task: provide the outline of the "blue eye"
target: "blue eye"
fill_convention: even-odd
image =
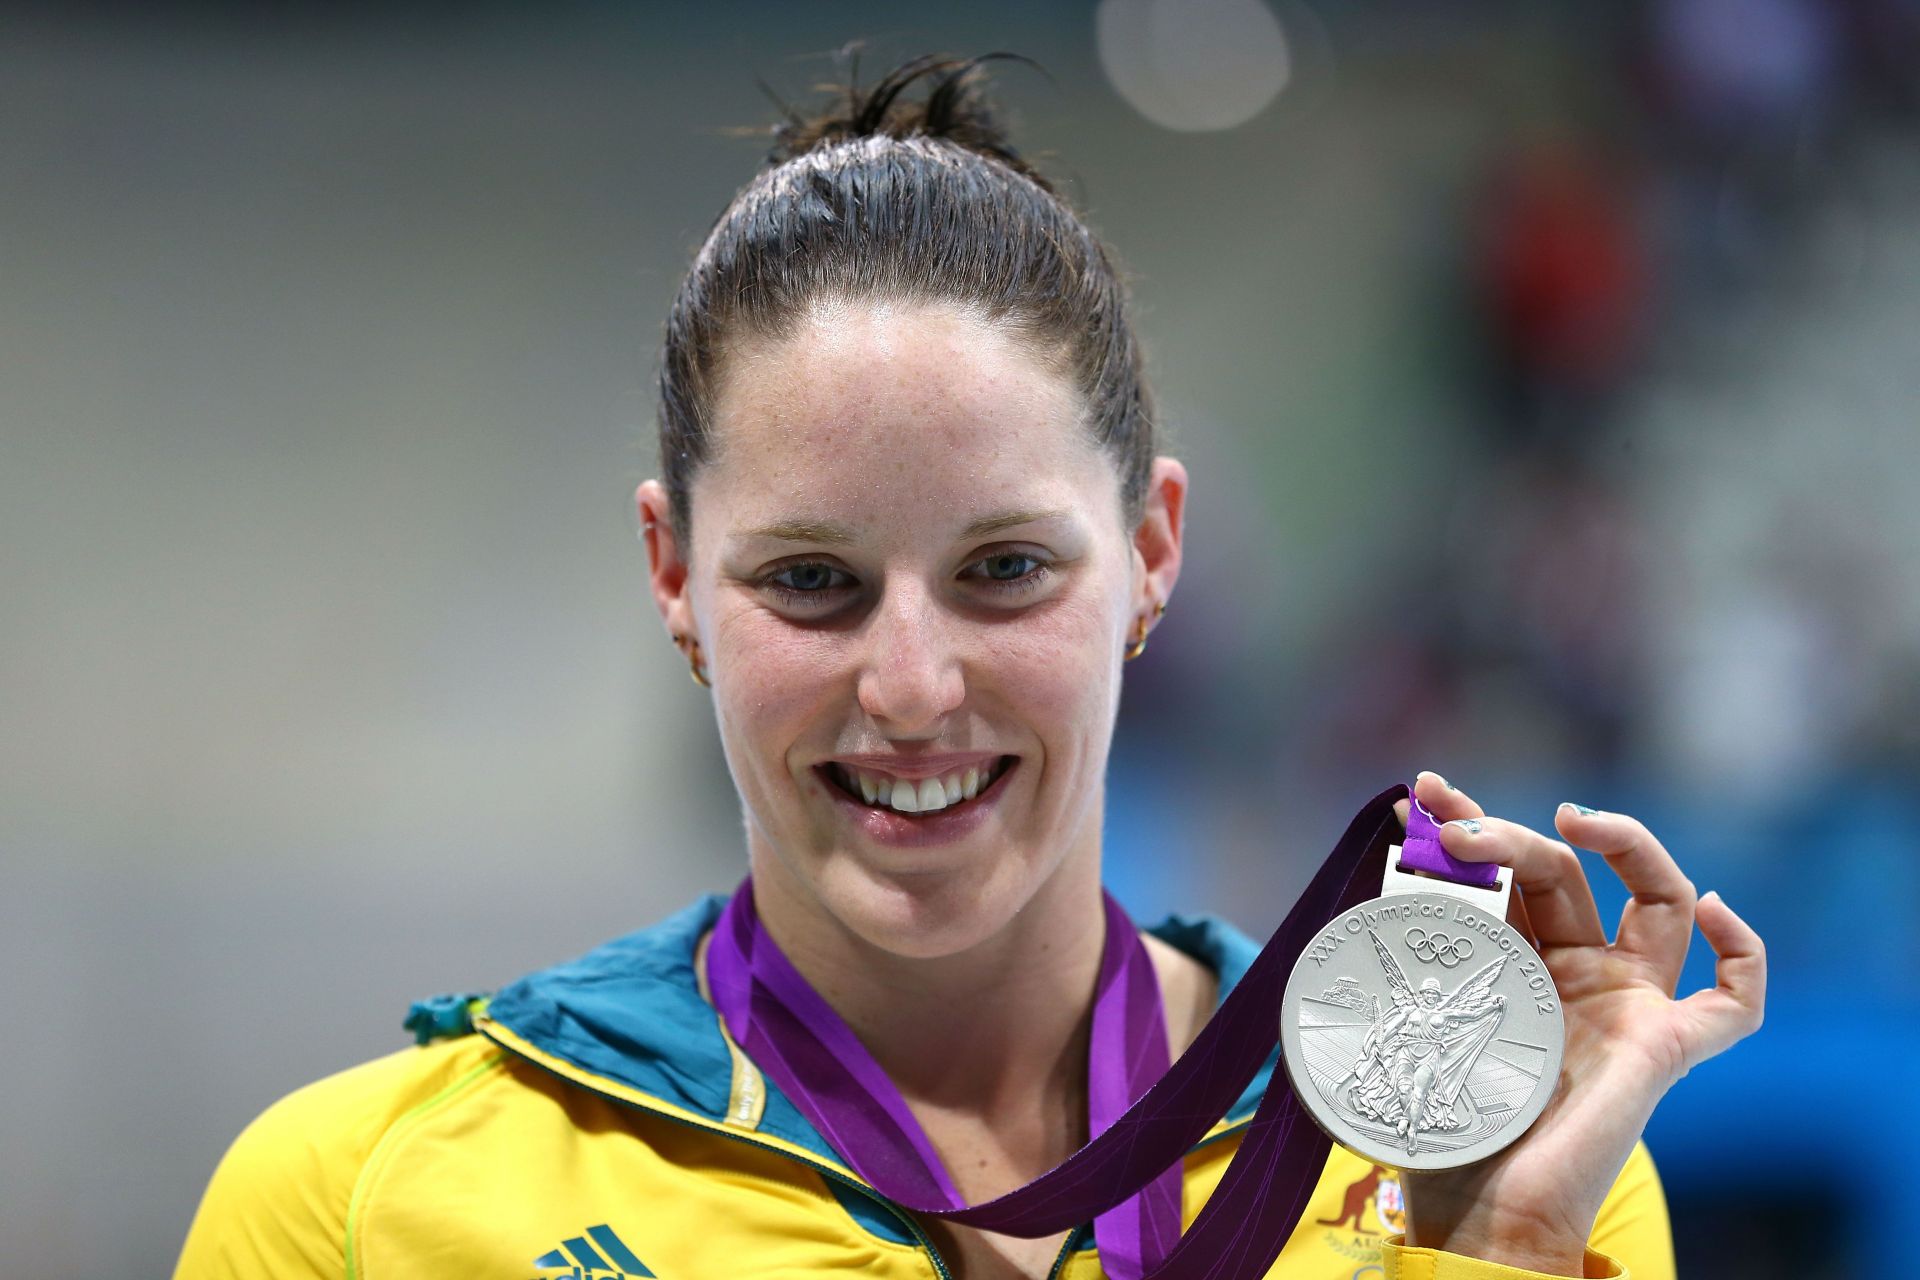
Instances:
[[[1041,563],[1033,557],[1012,553],[1003,553],[988,557],[979,562],[984,568],[987,577],[996,581],[1011,581],[1027,576]]]
[[[841,606],[847,599],[847,589],[860,585],[849,572],[820,560],[798,560],[780,567],[760,581],[760,590],[788,608],[818,612]]]
[[[988,555],[970,564],[966,576],[982,581],[991,592],[1010,596],[1023,594],[1039,587],[1053,572],[1052,565],[1038,557],[1014,551],[1003,551]]]
[[[789,567],[774,575],[773,580],[801,593],[813,593],[825,590],[834,585],[833,577],[836,571],[829,566],[817,563],[806,563]]]

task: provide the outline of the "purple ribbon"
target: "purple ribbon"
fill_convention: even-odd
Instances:
[[[1440,841],[1439,825],[1431,813],[1416,799],[1410,797],[1410,806],[1400,863],[1401,869],[1429,873],[1455,882],[1482,887],[1490,887],[1497,883],[1499,867],[1491,862],[1472,863],[1458,860],[1446,851]]]
[[[708,978],[716,1006],[735,1040],[863,1179],[892,1201],[918,1214],[1021,1237],[1051,1236],[1093,1219],[1103,1267],[1117,1280],[1250,1280],[1267,1272],[1297,1222],[1325,1164],[1331,1143],[1304,1111],[1283,1073],[1275,1072],[1223,1179],[1184,1236],[1178,1228],[1183,1155],[1230,1109],[1275,1048],[1284,986],[1299,955],[1329,918],[1378,894],[1388,841],[1400,833],[1391,806],[1408,791],[1396,785],[1363,807],[1272,937],[1191,1046],[1169,1067],[1157,982],[1132,924],[1110,896],[1089,1063],[1090,1142],[1046,1174],[993,1200],[966,1206],[897,1089],[845,1023],[780,953],[754,913],[751,882],[737,891],[716,925],[707,955]]]

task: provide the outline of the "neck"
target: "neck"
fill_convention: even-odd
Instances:
[[[849,1025],[916,1112],[977,1119],[1028,1132],[1039,1117],[1077,1117],[1059,1138],[1071,1147],[1084,1124],[1086,1059],[1093,997],[1104,941],[1104,918],[1096,854],[1066,859],[1031,898],[994,932],[954,953],[929,957],[903,956],[857,934],[790,878],[777,858],[753,857],[756,901],[763,924],[794,965]]]

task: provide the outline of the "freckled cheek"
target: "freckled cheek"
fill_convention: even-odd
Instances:
[[[818,749],[822,744],[809,738],[809,731],[818,729],[823,701],[832,697],[831,659],[820,644],[787,629],[759,628],[745,623],[729,626],[716,633],[716,641],[726,647],[716,655],[720,668],[718,717],[736,773],[752,772],[761,788],[778,788],[790,777],[789,756],[798,744]],[[820,787],[810,770],[798,781],[803,791]]]
[[[1046,625],[1024,628],[997,638],[985,670],[996,690],[1053,750],[1074,750],[1089,734],[1104,735],[1106,713],[1111,697],[1112,662],[1103,618],[1089,611],[1063,611],[1047,619]]]

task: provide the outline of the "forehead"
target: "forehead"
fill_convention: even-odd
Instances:
[[[950,514],[960,524],[989,507],[1087,507],[1118,500],[1118,482],[1112,467],[1084,427],[1081,398],[1067,375],[1016,332],[963,309],[939,305],[834,301],[819,302],[787,335],[741,340],[726,355],[713,418],[717,449],[698,480],[695,514],[734,523],[772,518],[830,518],[841,523]]]

